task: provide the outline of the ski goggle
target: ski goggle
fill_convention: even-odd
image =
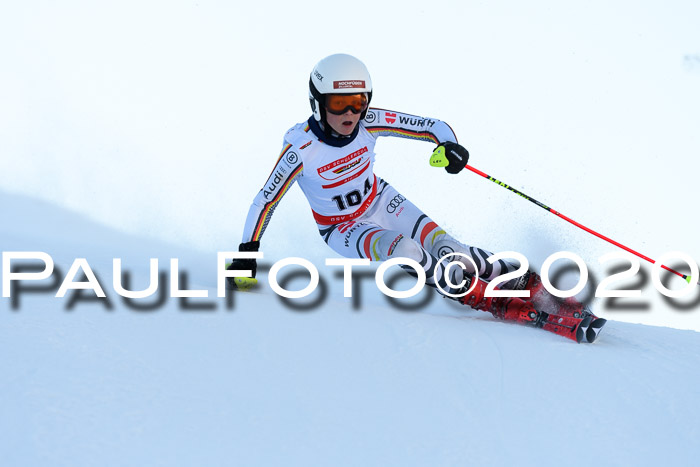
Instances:
[[[368,106],[368,99],[367,94],[362,93],[360,94],[332,94],[326,95],[326,102],[325,106],[327,111],[335,115],[341,115],[349,110],[356,114],[360,113],[366,110]]]

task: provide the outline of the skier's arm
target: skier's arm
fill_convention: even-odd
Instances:
[[[465,148],[458,144],[456,135],[447,123],[436,119],[426,118],[383,109],[371,108],[364,121],[365,129],[376,138],[380,136],[395,136],[432,142],[438,145],[430,160],[430,164],[437,167],[445,167],[446,171],[451,174],[459,173],[468,162],[469,154]]]
[[[260,240],[278,203],[286,192],[303,170],[303,165],[296,153],[291,150],[293,146],[286,143],[273,169],[264,186],[255,197],[249,209],[239,250],[243,252],[257,252],[260,247]],[[243,277],[228,277],[227,281],[229,289],[246,290],[254,286],[258,282],[255,278],[257,266],[256,260],[251,258],[244,259],[234,259],[227,269],[232,270],[250,270],[253,278]]]
[[[272,171],[265,184],[255,197],[247,215],[242,238],[242,243],[259,242],[266,228],[277,205],[287,190],[291,187],[298,176],[302,173],[303,165],[296,152],[292,151],[293,146],[286,143]]]
[[[367,131],[375,137],[386,136],[391,136],[421,140],[438,144],[446,142],[457,142],[457,137],[449,125],[441,120],[421,117],[384,109],[370,108],[364,121],[364,126]]]

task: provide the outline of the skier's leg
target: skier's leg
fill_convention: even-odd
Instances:
[[[452,253],[460,253],[466,255],[472,259],[473,263],[457,255],[451,256],[449,260],[462,262],[469,274],[478,271],[479,277],[488,282],[502,275],[517,269],[516,265],[500,259],[492,264],[486,259],[494,254],[479,247],[466,245],[458,241],[423,214],[417,222],[419,234],[417,238],[426,249],[439,258]]]
[[[423,249],[438,259],[450,253],[461,253],[471,258],[474,264],[458,255],[451,256],[450,261],[461,262],[468,273],[475,273],[475,264],[479,277],[488,282],[501,275],[515,270],[516,266],[503,260],[499,260],[493,264],[489,263],[486,259],[493,254],[478,247],[466,245],[456,240],[408,199],[396,191],[396,189],[383,180],[378,179],[379,187],[377,199],[367,215],[376,223],[390,229],[398,231],[409,237],[419,244]]]
[[[348,222],[320,229],[321,234],[328,245],[335,251],[344,257],[353,258],[364,258],[373,261],[383,261],[394,258],[408,258],[415,261],[422,266],[426,276],[426,284],[451,293],[457,293],[458,289],[450,285],[445,279],[445,266],[416,242],[399,231],[387,229],[368,219],[364,215],[362,220]],[[449,279],[451,284],[460,284],[463,279],[461,268],[451,268],[453,276]],[[403,265],[402,269],[415,276],[415,272],[412,267]]]
[[[447,267],[450,262],[462,263],[459,256],[440,261],[433,252],[445,254],[455,251],[469,255],[472,251],[476,256],[475,262],[481,276],[493,277],[513,269],[512,265],[504,262],[493,265],[482,259],[488,256],[483,250],[467,247],[456,241],[411,203],[382,180],[378,200],[369,211],[356,220],[326,227],[319,226],[320,232],[327,244],[343,257],[362,258],[379,261],[402,257],[411,259],[419,263],[425,271],[427,285],[437,288],[441,294],[477,309],[491,312],[498,318],[518,320],[522,310],[525,316],[530,308],[523,308],[524,301],[519,299],[508,300],[485,298],[484,293],[487,283],[474,277],[474,268],[470,261],[464,261],[461,267]],[[470,288],[473,280],[479,281],[470,294],[461,298],[455,296]],[[412,267],[404,266],[407,272],[414,274]],[[449,270],[449,282],[445,277]]]
[[[492,253],[481,248],[466,245],[458,241],[448,233],[410,201],[400,194],[390,185],[382,180],[381,195],[372,210],[372,218],[382,225],[402,232],[408,235],[426,251],[438,260],[452,253],[460,253],[472,259],[473,263],[458,255],[449,256],[449,261],[461,263],[468,274],[473,274],[477,270],[479,279],[488,282],[502,275],[516,270],[517,266],[501,258],[492,264],[488,260]],[[548,293],[541,284],[540,276],[535,271],[528,271],[524,275],[500,284],[499,288],[505,290],[531,290],[530,300],[537,310],[565,316],[584,317],[592,314],[589,308],[574,299],[560,300]]]
[[[343,256],[353,258],[365,258],[375,262],[396,258],[409,258],[419,263],[424,269],[426,276],[426,284],[435,288],[443,295],[478,310],[488,311],[495,317],[503,320],[519,322],[543,328],[570,338],[580,341],[585,331],[579,329],[579,322],[550,322],[549,314],[535,309],[532,302],[518,298],[500,297],[485,297],[487,283],[471,274],[465,274],[461,268],[451,267],[448,274],[445,262],[441,262],[417,242],[398,231],[386,229],[371,221],[364,219],[359,221],[352,221],[321,229],[321,234],[332,249]],[[401,267],[410,274],[416,276],[413,268],[406,266]],[[445,277],[446,273],[451,276],[448,282]],[[572,320],[575,318],[558,318],[562,320]],[[464,294],[467,289],[473,289],[468,293]]]

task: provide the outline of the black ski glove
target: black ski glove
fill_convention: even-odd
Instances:
[[[469,156],[467,149],[457,143],[452,142],[448,142],[440,143],[436,149],[437,152],[442,147],[444,147],[444,155],[447,159],[447,164],[444,165],[446,171],[451,174],[457,174],[463,169],[468,162]],[[443,166],[441,163],[440,166]]]
[[[227,268],[227,270],[251,270],[253,279],[256,275],[257,265],[256,259],[252,258],[238,258],[233,260],[231,264]],[[260,241],[251,241],[253,242],[241,243],[239,246],[239,252],[258,252],[260,245]],[[234,277],[226,277],[229,289],[234,290],[239,289]]]

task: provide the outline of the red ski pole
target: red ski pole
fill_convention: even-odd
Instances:
[[[513,192],[555,215],[580,228],[610,243],[654,264],[657,262],[654,260],[593,230],[579,223],[551,208],[533,198],[510,186],[467,164],[465,168]],[[691,279],[690,276],[681,273],[664,265],[661,265],[662,268],[681,277],[690,283]],[[697,283],[700,284],[700,279]]]

